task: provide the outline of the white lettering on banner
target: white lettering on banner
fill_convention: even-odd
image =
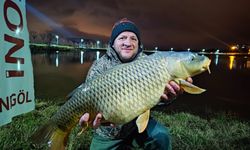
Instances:
[[[9,0],[6,0],[4,4],[4,18],[7,25],[7,26],[10,30],[15,32],[18,28],[21,32],[23,29],[23,19],[21,11],[19,7],[13,1]],[[22,48],[24,45],[24,40],[22,39],[18,39],[17,37],[13,37],[9,35],[5,34],[4,35],[4,41],[5,41],[16,44],[8,51],[8,52],[5,56],[5,62],[8,63],[15,63],[17,64],[19,59],[21,64],[24,64],[24,58],[12,57],[11,55]],[[20,21],[21,22],[17,25],[11,22],[10,21],[8,17],[8,8],[12,8],[13,9],[18,13]],[[22,70],[6,70],[6,77],[20,77],[24,76],[24,71]]]
[[[0,126],[11,122],[11,118],[18,115],[29,112],[34,109],[34,95],[33,70],[31,60],[31,56],[29,46],[29,39],[27,26],[26,21],[26,15],[25,0],[0,0],[0,8],[2,13],[0,13],[0,20],[1,24],[0,31],[0,35],[2,40],[0,40],[0,82]]]

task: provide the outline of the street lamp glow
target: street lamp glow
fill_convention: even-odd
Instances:
[[[58,46],[59,41],[58,43],[59,39],[59,36],[57,35],[55,35],[56,39],[56,43]]]
[[[190,48],[186,49],[189,51],[190,51]]]
[[[99,48],[100,41],[98,39],[96,43],[97,43],[97,48]]]
[[[83,48],[83,41],[85,40],[81,39],[80,41],[79,48]]]
[[[173,51],[173,48],[169,49],[172,51]]]
[[[231,50],[235,50],[239,48],[236,46],[231,46],[230,50],[231,48]]]
[[[156,52],[158,49],[158,47],[155,47]]]
[[[202,49],[202,52],[205,52],[205,49]]]

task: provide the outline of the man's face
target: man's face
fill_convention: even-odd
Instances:
[[[138,46],[139,48],[138,42],[139,42],[137,37],[135,33],[127,31],[126,31],[119,34],[114,41],[113,47],[118,54],[121,60],[125,62],[131,61],[136,55],[138,51]]]

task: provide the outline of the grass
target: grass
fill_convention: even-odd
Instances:
[[[244,121],[236,117],[231,116],[222,113],[213,115],[208,118],[202,118],[198,116],[187,113],[182,112],[178,113],[172,112],[167,114],[162,112],[156,111],[152,111],[152,115],[159,121],[166,126],[169,127],[172,135],[172,145],[173,149],[192,149],[235,150],[233,149],[241,150],[250,149],[250,121]],[[1,149],[5,150],[10,149],[20,150],[37,149],[33,147],[29,139],[29,138],[36,129],[38,127],[44,123],[54,114],[59,107],[60,103],[55,100],[46,101],[42,100],[38,100],[36,105],[36,109],[31,112],[14,118],[12,122],[4,126],[0,127],[0,145]],[[75,135],[81,130],[78,126],[73,129],[72,133],[69,138],[68,147],[67,149],[71,150],[80,149],[88,149],[91,140],[92,134],[92,129],[88,129],[85,133],[80,136]],[[39,148],[40,149],[48,149],[44,146]]]

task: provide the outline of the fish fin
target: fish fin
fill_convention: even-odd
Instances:
[[[67,144],[67,140],[68,140],[69,133],[66,132],[61,130],[62,129],[57,128],[59,129],[56,129],[56,130],[51,137],[49,142],[50,146],[50,149],[53,150],[64,150]]]
[[[56,126],[53,121],[50,121],[44,125],[35,132],[30,138],[35,147],[38,147],[45,144],[48,144],[49,148],[53,150],[60,150],[65,149],[65,145],[66,145],[69,133],[70,132],[67,132],[63,131]]]
[[[200,94],[206,91],[206,90],[192,84],[193,83],[187,82],[187,81],[182,79],[178,79],[179,82],[176,82],[180,84],[181,88],[183,88],[184,91],[191,94]]]
[[[141,133],[146,129],[148,122],[150,114],[150,110],[148,110],[139,116],[138,117],[136,121],[136,124],[138,128],[138,132]]]
[[[52,121],[50,121],[44,125],[35,131],[35,132],[30,138],[30,139],[32,142],[33,143],[36,145],[40,145],[45,143],[48,142],[51,137],[53,133],[54,131],[55,133],[56,127]]]

